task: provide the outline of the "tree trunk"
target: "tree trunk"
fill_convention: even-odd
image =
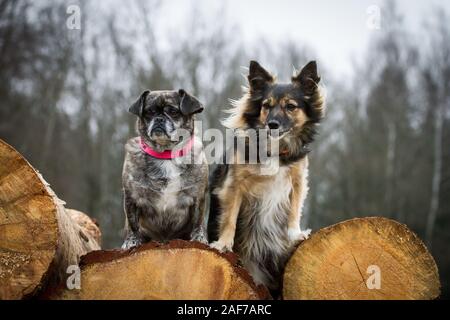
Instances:
[[[77,265],[80,257],[90,251],[100,249],[99,243],[100,231],[89,218],[80,213],[71,212],[67,213],[62,202],[54,193],[38,172],[12,147],[0,140],[0,300],[25,298],[32,295],[45,285],[54,285],[61,282],[67,277],[66,270],[69,265]],[[70,217],[76,216],[81,225]]]
[[[387,145],[386,168],[386,177],[385,179],[386,183],[385,200],[385,207],[386,213],[390,216],[392,215],[393,207],[393,203],[394,183],[395,161],[396,153],[396,149],[397,131],[396,124],[392,122],[388,122],[388,138]],[[397,215],[397,219],[399,218]]]
[[[436,299],[440,293],[440,284],[438,270],[434,260],[420,239],[404,225],[389,219],[378,217],[352,219],[323,229],[315,233],[307,240],[300,244],[286,266],[283,283],[283,299]]]
[[[437,114],[436,112],[435,116],[434,145],[434,150],[433,154],[434,158],[433,169],[432,184],[431,199],[430,206],[427,218],[426,233],[426,243],[431,250],[435,223],[439,207],[440,186],[441,182],[442,160],[442,137],[444,116],[442,111],[442,107],[438,106]]]
[[[206,245],[196,242],[191,242],[180,240],[173,240],[166,244],[152,242],[145,244],[136,249],[126,250],[109,250],[92,252],[81,259],[81,273],[80,290],[75,289],[71,290],[62,287],[46,292],[43,297],[47,299],[79,299],[84,300],[135,299],[139,300],[146,299],[185,299],[189,300],[202,299],[262,299],[270,297],[266,289],[255,285],[247,272],[237,264],[237,256],[231,253],[222,254]]]

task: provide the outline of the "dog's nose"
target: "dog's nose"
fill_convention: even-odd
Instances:
[[[160,117],[154,119],[155,123],[159,124],[163,124],[164,122],[164,118]]]
[[[280,125],[280,123],[276,120],[270,120],[268,123],[268,125],[269,129],[273,130],[275,129],[279,129]]]
[[[165,133],[164,132],[162,128],[156,128],[152,130],[152,134],[153,134],[157,136],[161,136]]]

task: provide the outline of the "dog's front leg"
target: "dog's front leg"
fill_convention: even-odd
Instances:
[[[240,208],[242,201],[242,197],[240,192],[234,187],[230,186],[227,188],[222,190],[219,195],[220,202],[223,210],[220,216],[219,227],[219,239],[211,244],[210,246],[219,250],[220,251],[232,251],[233,247],[237,220]]]
[[[306,161],[299,166],[291,167],[292,185],[292,190],[290,196],[290,204],[291,202],[290,210],[288,218],[288,235],[289,241],[295,244],[299,242],[308,238],[311,230],[309,229],[302,231],[300,227],[303,206],[305,201],[308,190],[307,179],[307,165],[308,167],[307,159],[304,160]]]
[[[201,193],[195,202],[193,215],[194,222],[194,226],[190,236],[191,241],[198,241],[208,245],[208,243],[206,232],[206,227],[205,214],[206,210],[205,205],[205,196],[207,193],[207,189],[206,187],[202,195]]]
[[[126,234],[124,242],[122,245],[122,249],[129,249],[138,246],[143,243],[143,240],[139,233],[139,211],[133,200],[128,196],[126,190],[124,193],[124,209],[126,217],[126,223],[125,228]]]

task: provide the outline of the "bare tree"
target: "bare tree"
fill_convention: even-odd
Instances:
[[[440,48],[440,50],[432,50],[430,60],[431,68],[431,78],[440,86],[437,93],[438,99],[435,109],[434,117],[433,150],[433,167],[430,204],[427,218],[426,233],[426,240],[429,247],[431,248],[434,234],[434,230],[440,205],[440,196],[443,166],[442,162],[443,134],[443,127],[445,116],[444,110],[450,110],[450,96],[449,92],[450,86],[450,46],[448,42],[450,35],[450,30],[448,26],[448,17],[444,11],[440,10],[436,13],[437,19],[437,24],[435,31],[432,35],[432,39],[431,48]]]

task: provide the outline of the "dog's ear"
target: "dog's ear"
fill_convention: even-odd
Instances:
[[[129,112],[134,114],[140,117],[142,117],[143,113],[143,110],[145,105],[145,101],[147,97],[150,92],[149,90],[145,90],[140,96],[137,101],[130,106],[129,111]]]
[[[180,110],[183,115],[191,115],[197,113],[202,112],[204,108],[200,101],[195,97],[189,94],[183,89],[179,89],[178,93],[180,98]]]
[[[256,61],[252,60],[250,62],[248,80],[251,91],[255,92],[256,91],[260,91],[264,89],[270,83],[274,81],[274,79],[272,75],[266,70]]]
[[[292,78],[292,82],[299,84],[304,91],[309,94],[313,93],[317,86],[320,81],[320,77],[318,76],[317,67],[316,61],[311,61],[305,65],[299,73]]]

